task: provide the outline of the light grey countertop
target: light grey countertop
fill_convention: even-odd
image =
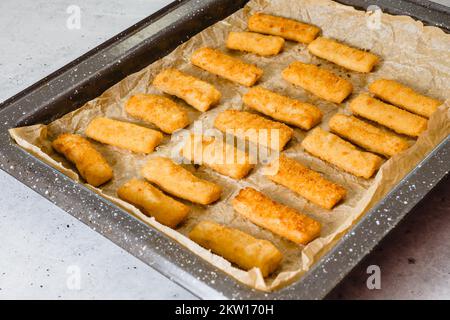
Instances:
[[[179,299],[194,299],[193,295],[164,277],[8,175],[0,170],[0,299]],[[0,5],[0,102],[8,98],[167,4],[172,0],[61,0],[57,1],[39,0],[1,0]],[[406,221],[387,238],[332,294],[331,298],[450,298],[450,188],[447,180],[410,214]],[[366,286],[367,267],[374,264],[381,267],[382,290],[368,290]],[[66,11],[71,4],[81,8],[81,29],[67,29],[66,22],[69,15]],[[450,5],[450,0],[435,1]]]

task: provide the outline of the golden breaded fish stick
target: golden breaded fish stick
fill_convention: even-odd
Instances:
[[[414,137],[420,136],[427,128],[427,119],[416,115],[391,105],[385,103],[366,94],[361,94],[350,103],[350,106],[353,113],[387,127],[398,133]]]
[[[353,89],[352,83],[327,70],[318,67],[314,65],[297,62],[293,62],[290,66],[283,71],[282,75],[285,80],[310,92],[321,98],[331,102],[338,103],[338,104],[342,102],[352,93]]]
[[[269,230],[276,234],[299,244],[306,245],[320,235],[321,228],[321,224],[315,220],[291,208],[278,203],[272,200],[263,194],[251,188],[245,188],[240,191],[238,195],[234,198],[232,203],[234,210],[241,214],[255,224],[261,227]]]
[[[92,145],[89,141],[79,135],[66,133],[58,136],[52,143],[52,147],[59,153],[63,154],[70,162],[74,163],[81,176],[87,181],[87,183],[95,187],[99,186],[110,180],[113,176],[113,171],[112,169],[104,158]]]
[[[221,131],[228,134],[231,134],[241,139],[249,141],[256,144],[259,144],[274,150],[283,150],[284,146],[290,141],[293,135],[293,129],[281,123],[272,121],[251,113],[234,110],[228,110],[219,114],[214,122],[214,126]],[[274,141],[271,140],[277,136],[279,137]]]
[[[321,58],[332,62],[350,70],[365,73],[370,73],[373,69],[375,65],[379,63],[379,57],[374,54],[348,46],[337,41],[323,37],[319,37],[309,44],[308,48],[311,53]]]
[[[272,162],[269,166],[270,172],[274,172],[278,169],[277,173],[274,175],[267,175],[268,178],[273,181],[290,189],[313,203],[330,210],[346,196],[346,189],[341,186],[326,179],[316,172],[307,168],[299,162],[285,156],[281,155],[279,159]]]
[[[209,72],[242,85],[250,87],[254,85],[261,77],[264,71],[254,65],[248,64],[236,58],[232,57],[214,49],[205,47],[206,48],[201,48],[195,51],[191,57],[192,64]]]
[[[87,127],[85,132],[88,137],[99,142],[110,145],[129,150],[134,152],[147,154],[153,152],[156,147],[161,143],[163,136],[161,132],[130,123],[100,117],[92,120]]]
[[[371,153],[360,151],[356,147],[335,135],[320,128],[316,128],[303,140],[302,145],[306,151],[315,156],[336,166],[341,169],[350,173],[356,176],[368,179],[372,177],[382,164],[382,158]]]
[[[236,229],[226,227],[211,221],[202,221],[193,228],[189,235],[190,239],[202,246],[221,256],[227,260],[235,264],[245,270],[250,270],[258,267],[265,278],[278,268],[283,257],[280,251],[270,242],[266,240],[256,239],[248,234]]]
[[[213,85],[194,77],[181,72],[175,69],[166,69],[158,74],[153,81],[153,85],[160,90],[168,94],[173,95],[183,100],[190,105],[201,112],[205,112],[218,103],[221,98],[221,94]]]
[[[127,113],[134,117],[155,125],[164,132],[170,134],[185,127],[190,123],[187,111],[185,110],[170,99],[162,96],[150,94],[138,94],[131,97],[127,102],[125,106],[125,109]]]
[[[251,32],[230,32],[227,39],[226,46],[230,49],[253,53],[262,56],[270,56],[279,54],[282,50],[284,46],[285,41],[283,38],[275,36],[269,36]]]
[[[320,122],[323,115],[320,109],[313,105],[296,100],[276,93],[261,87],[256,87],[251,89],[244,95],[243,100],[246,105],[253,109],[279,121],[296,126],[305,130],[309,130]]]
[[[379,128],[357,118],[340,114],[337,114],[330,119],[329,124],[331,131],[341,136],[359,146],[369,151],[389,157],[391,157],[409,148],[409,144],[407,140],[395,134]]]
[[[148,161],[146,165],[143,167],[141,172],[144,178],[160,187],[164,191],[175,196],[198,204],[207,205],[216,201],[221,197],[222,188],[214,183],[198,178],[186,169],[167,158],[157,157]]]
[[[380,79],[372,83],[369,87],[370,92],[374,94],[383,100],[407,110],[413,113],[429,118],[443,102],[420,94],[412,89],[396,81],[384,79]]]
[[[185,219],[190,210],[189,207],[164,194],[164,193],[150,184],[144,181],[136,179],[132,179],[120,187],[117,192],[118,196],[123,200],[132,204],[141,210],[147,215],[154,217],[159,222],[169,227],[174,228]]]
[[[191,135],[187,140],[183,148],[182,153],[183,157],[197,164],[205,165],[217,172],[221,174],[232,178],[238,180],[245,178],[255,166],[250,159],[249,155],[245,152],[238,149],[234,146],[226,143],[223,141],[218,141],[213,137],[207,137],[199,135]]]
[[[261,13],[256,13],[249,18],[248,23],[248,27],[250,31],[273,35],[282,37],[286,39],[295,41],[307,44],[313,41],[317,37],[321,30],[321,29],[315,26],[285,18]]]

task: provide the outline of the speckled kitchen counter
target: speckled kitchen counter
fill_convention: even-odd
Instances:
[[[75,299],[192,299],[192,295],[107,240],[0,170],[0,299],[24,298],[39,299],[52,298]],[[1,0],[0,5],[0,102],[9,97],[170,2],[170,0],[61,0],[54,3],[43,0]],[[329,297],[334,298],[450,298],[450,185],[447,179],[409,215],[402,225],[380,244],[379,248],[357,267],[352,273]],[[368,290],[366,284],[368,276],[366,270],[369,265],[378,265],[381,269],[381,290]],[[67,20],[71,14],[66,11],[72,4],[81,8],[81,29],[67,29]],[[438,2],[450,5],[450,0],[442,0]]]

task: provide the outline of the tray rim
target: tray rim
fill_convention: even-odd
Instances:
[[[197,256],[189,257],[195,264],[218,274],[218,276],[207,276],[201,280],[177,266],[168,267],[165,262],[152,267],[201,298],[237,298],[242,297],[254,299],[312,298],[316,299],[323,298],[351,269],[347,268],[334,277],[326,276],[321,277],[328,280],[328,284],[319,290],[317,283],[320,274],[325,275],[330,273],[324,272],[328,266],[332,266],[338,248],[343,250],[350,241],[357,233],[379,209],[383,209],[382,204],[400,189],[405,186],[410,179],[426,170],[432,161],[437,161],[440,153],[448,154],[450,146],[450,137],[448,137],[425,158],[417,168],[412,171],[385,197],[367,213],[342,237],[338,241],[303,277],[292,285],[273,293],[265,293],[248,288],[217,269]],[[99,46],[95,48],[0,104],[0,116],[7,114],[8,108],[30,95],[50,81],[62,75],[68,70],[72,69],[87,59],[113,46],[120,40],[127,38],[153,23],[160,18],[169,14],[178,7],[192,3],[195,0],[181,0],[172,3],[150,16],[142,20]],[[74,188],[90,192],[86,187],[77,183],[30,154],[26,151],[11,143],[11,139],[0,139],[0,168],[20,181],[30,187],[92,228],[90,224],[78,214],[64,207],[49,197],[41,190],[34,188],[19,174],[15,170],[20,163],[16,163],[12,167],[5,159],[4,146],[20,158],[30,160],[31,166],[36,166],[48,173],[56,174],[63,181]],[[119,211],[125,212],[129,219],[125,220],[138,228],[150,228],[152,237],[156,233],[161,239],[161,243],[172,240],[120,209],[115,205],[95,194],[89,195],[103,203],[114,212]],[[399,223],[403,218],[421,199],[417,197],[409,206],[405,206],[392,224],[387,225],[385,230],[379,234],[381,239]],[[428,188],[423,190],[423,196],[448,175],[448,168],[436,174],[428,184]],[[149,264],[149,258],[168,261],[167,257],[163,256],[157,251],[152,255],[143,257],[124,249]],[[116,238],[119,234],[109,233],[95,230],[123,248],[123,243]],[[371,251],[378,241],[373,246],[367,245],[364,251],[352,258],[356,258],[352,268],[366,255]],[[4,135],[9,126],[0,125],[0,134]],[[221,1],[209,0],[204,2],[213,3]],[[305,279],[310,279],[310,284],[308,285]],[[22,166],[28,163],[23,161]],[[209,284],[204,283],[209,280]]]

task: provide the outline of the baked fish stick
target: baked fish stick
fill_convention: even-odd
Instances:
[[[125,149],[138,153],[143,153],[147,154],[153,152],[156,147],[161,143],[163,136],[161,132],[130,123],[99,117],[90,122],[85,131],[86,135],[90,138],[99,142]]]
[[[248,23],[248,27],[250,31],[283,37],[283,38],[301,43],[307,44],[313,41],[317,37],[321,30],[321,29],[315,26],[285,18],[261,13],[256,13],[249,18]]]
[[[369,87],[370,92],[374,94],[381,99],[392,104],[424,117],[429,118],[438,108],[443,102],[423,95],[400,83],[392,80],[381,79],[372,83]]]
[[[309,130],[320,122],[323,115],[320,109],[316,106],[293,99],[276,93],[261,87],[256,87],[251,89],[244,95],[243,100],[247,106],[268,116],[274,119],[300,128],[305,130]]]
[[[227,39],[226,45],[228,49],[236,50],[253,53],[262,56],[270,56],[279,54],[283,49],[285,41],[283,38],[276,36],[269,36],[251,32],[230,32]]]
[[[283,71],[282,75],[285,80],[308,91],[325,100],[339,104],[343,102],[353,91],[353,87],[352,83],[327,70],[318,67],[314,65],[297,62],[293,62],[290,66]]]
[[[308,48],[311,53],[321,58],[329,61],[350,70],[363,73],[370,73],[373,69],[380,59],[377,55],[351,47],[334,40],[322,37],[319,37],[309,44]]]
[[[181,72],[175,69],[166,69],[158,74],[153,81],[153,85],[164,93],[178,97],[196,109],[202,112],[206,112],[213,106],[219,103],[221,98],[221,94],[213,85],[194,77]]]
[[[355,117],[339,114],[337,114],[330,119],[329,124],[331,131],[359,146],[371,152],[383,155],[387,157],[391,157],[409,148],[409,144],[407,140],[393,133],[381,129]]]
[[[234,110],[228,110],[219,114],[215,120],[214,125],[216,128],[224,133],[233,135],[243,140],[247,140],[253,143],[262,145],[273,150],[283,150],[286,144],[290,141],[293,136],[293,129],[281,123],[272,121],[251,113]]]
[[[166,195],[158,189],[153,186],[149,183],[138,179],[132,179],[120,187],[117,192],[120,199],[130,203],[143,211],[144,214],[154,217],[157,221],[169,227],[174,228],[185,219],[190,210],[189,207]]]
[[[249,87],[253,86],[261,77],[264,71],[254,65],[245,63],[239,59],[232,57],[214,49],[205,47],[206,48],[201,48],[195,51],[191,57],[192,64],[202,69],[239,84]]]
[[[191,135],[187,140],[182,150],[182,155],[190,161],[200,165],[205,165],[218,173],[229,177],[233,179],[240,180],[246,177],[255,166],[247,153],[238,149],[234,146],[223,141],[217,141],[217,139],[213,137],[207,137],[199,135]]]
[[[330,210],[338,203],[344,199],[347,193],[345,188],[326,179],[316,172],[306,167],[297,161],[288,157],[281,155],[279,159],[271,163],[267,172],[277,172],[275,175],[271,174],[266,177],[276,183],[284,186],[298,194],[311,202],[324,208]]]
[[[232,202],[234,210],[255,224],[272,232],[280,236],[299,244],[305,245],[320,236],[321,228],[321,224],[317,221],[293,209],[273,201],[263,194],[251,188],[245,188],[240,191],[238,195],[234,198]]]
[[[193,228],[189,235],[190,239],[209,250],[231,262],[243,269],[248,271],[254,268],[259,268],[263,276],[266,277],[275,271],[279,266],[283,257],[280,251],[269,241],[255,238],[248,234],[236,229],[226,227],[211,221],[202,221]]]
[[[414,137],[420,136],[427,128],[427,119],[396,107],[385,103],[366,94],[361,94],[350,103],[350,107],[353,113],[364,118],[368,119],[393,130],[398,133]]]
[[[187,200],[191,202],[206,205],[210,204],[218,200],[221,196],[222,188],[214,183],[201,179],[195,176],[190,172],[181,166],[174,163],[171,159],[161,157],[157,157],[148,161],[146,165],[142,169],[141,173],[144,178],[160,187],[164,191],[179,198]]]
[[[113,171],[105,159],[92,145],[88,140],[78,135],[65,133],[58,136],[52,143],[52,147],[59,153],[63,154],[70,162],[74,163],[81,176],[92,186],[97,187],[112,179],[113,175]]]
[[[371,153],[358,150],[355,146],[339,137],[320,128],[316,128],[303,140],[302,145],[306,151],[315,156],[334,165],[339,168],[356,176],[368,179],[372,177],[382,164],[383,160],[378,156]]]
[[[127,113],[134,117],[149,123],[156,125],[159,129],[168,134],[171,134],[176,131],[185,127],[190,123],[187,111],[185,110],[170,99],[162,96],[150,94],[138,94],[131,97],[127,102],[125,106],[125,109]]]

